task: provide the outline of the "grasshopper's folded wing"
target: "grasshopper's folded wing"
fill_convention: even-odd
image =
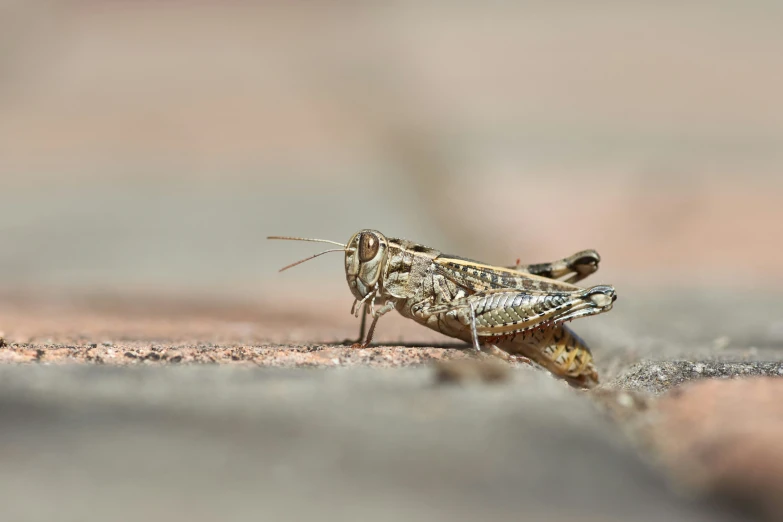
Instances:
[[[538,275],[517,270],[489,265],[461,257],[448,255],[441,255],[434,260],[436,271],[449,281],[471,293],[500,289],[511,289],[535,293],[569,293],[583,290],[582,287]]]

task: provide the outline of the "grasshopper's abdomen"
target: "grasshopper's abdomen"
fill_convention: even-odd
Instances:
[[[537,330],[505,339],[499,339],[495,344],[501,349],[511,354],[518,354],[526,357],[546,368],[554,374],[584,387],[592,387],[598,384],[598,375],[594,367],[592,354],[584,341],[565,325],[557,325],[541,330]]]

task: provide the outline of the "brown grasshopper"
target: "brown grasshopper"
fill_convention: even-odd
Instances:
[[[443,334],[471,343],[478,352],[484,345],[490,353],[508,360],[521,357],[535,362],[573,384],[588,387],[594,386],[598,381],[590,350],[583,341],[563,323],[571,320],[610,311],[616,298],[613,286],[599,285],[585,289],[574,284],[597,270],[600,257],[594,250],[583,251],[558,261],[524,266],[499,267],[447,254],[404,239],[388,238],[376,230],[360,230],[345,245],[333,241],[307,238],[272,236],[268,238],[329,243],[342,247],[325,251],[284,267],[282,271],[329,252],[344,251],[347,282],[355,298],[351,312],[358,316],[362,308],[374,318],[364,342],[364,315],[357,346],[364,347],[370,344],[379,318],[395,308],[402,315]]]

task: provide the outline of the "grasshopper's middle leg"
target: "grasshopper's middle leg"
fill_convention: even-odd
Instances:
[[[377,323],[381,316],[382,316],[394,309],[394,302],[388,302],[376,312],[372,311],[373,319],[366,339],[362,342],[364,335],[365,316],[367,315],[367,309],[363,310],[362,314],[363,318],[360,334],[359,342],[353,344],[352,347],[357,348],[365,348],[369,346],[372,340]]]
[[[598,270],[598,266],[600,261],[600,255],[594,250],[584,250],[576,253],[560,260],[548,263],[542,263],[527,265],[518,264],[508,268],[549,278],[558,279],[570,275],[566,282],[571,283],[577,282],[587,277]]]

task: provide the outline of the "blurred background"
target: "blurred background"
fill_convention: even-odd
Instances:
[[[334,254],[280,275],[277,268],[318,250],[316,245],[265,241],[269,234],[303,235],[345,241],[359,228],[377,228],[389,236],[409,238],[441,250],[500,264],[550,261],[589,247],[603,255],[602,271],[588,281],[646,290],[668,288],[779,289],[783,280],[783,204],[783,4],[770,0],[623,3],[608,1],[322,3],[179,1],[175,2],[3,0],[0,11],[0,290],[30,292],[150,292],[268,300],[283,295],[309,295],[314,299],[349,301],[340,255]]]
[[[273,519],[400,520],[526,519],[531,520],[721,520],[711,496],[695,515],[671,493],[685,480],[667,483],[625,444],[639,413],[652,423],[668,412],[645,398],[682,382],[707,376],[782,375],[783,329],[783,2],[778,0],[645,2],[540,0],[519,1],[269,2],[245,0],[0,0],[0,520],[142,520],[153,511],[164,520],[256,520],[261,510]],[[321,250],[325,245],[266,241],[268,235],[294,235],[344,241],[361,228],[373,228],[451,253],[503,265],[552,261],[591,247],[602,255],[601,270],[584,284],[614,283],[620,297],[612,312],[574,326],[593,349],[607,394],[578,395],[543,372],[519,371],[499,386],[438,386],[429,368],[382,372],[266,371],[255,366],[342,368],[416,365],[473,354],[429,348],[447,339],[393,313],[383,320],[368,351],[318,344],[357,335],[341,254],[330,254],[279,275],[278,268]],[[717,470],[716,489],[725,501],[724,484],[774,499],[771,521],[781,514],[780,442],[778,387],[709,389],[696,399],[674,395],[660,453],[679,470]],[[643,439],[644,459],[655,445]]]

